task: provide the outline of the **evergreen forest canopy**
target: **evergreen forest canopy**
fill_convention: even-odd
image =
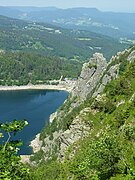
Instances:
[[[62,77],[65,78],[77,78],[80,73],[81,69],[82,63],[72,60],[68,60],[70,61],[61,58],[55,57],[44,56],[39,54],[22,52],[16,52],[12,53],[1,53],[0,56],[0,65],[1,63],[0,70],[0,85],[9,85],[7,86],[16,85],[27,85],[28,83],[37,84],[44,84],[42,83],[48,84],[50,79],[51,80],[58,80]]]
[[[67,59],[81,60],[85,60],[90,57],[91,57],[93,53],[98,52],[103,53],[105,57],[109,59],[113,55],[117,52],[129,47],[129,45],[120,43],[119,41],[107,36],[94,33],[87,31],[75,29],[65,29],[52,25],[47,24],[45,23],[29,22],[21,20],[9,18],[8,17],[0,16],[0,49],[8,51],[15,51],[32,52],[30,53],[36,52],[44,55],[51,56],[63,57]]]

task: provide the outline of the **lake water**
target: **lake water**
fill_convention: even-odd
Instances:
[[[32,151],[30,147],[28,146],[30,141],[35,137],[35,135],[39,133],[48,121],[49,119],[50,114],[56,111],[56,109],[60,107],[67,97],[68,93],[64,91],[40,90],[22,90],[20,91],[0,91],[0,122],[12,121],[14,119],[22,120],[26,118],[29,123],[29,125],[24,128],[23,131],[18,133],[16,137],[17,139],[21,139],[23,142],[23,147],[22,145],[20,152],[19,150],[19,154],[30,154]]]

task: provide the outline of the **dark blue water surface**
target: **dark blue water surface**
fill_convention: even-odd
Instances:
[[[23,145],[20,150],[19,154],[29,154],[32,152],[30,147],[28,146],[30,142],[35,136],[35,135],[39,133],[48,121],[51,113],[55,112],[58,107],[62,105],[63,101],[64,102],[68,95],[68,93],[64,91],[41,90],[40,90],[23,90],[19,91],[0,91],[0,122],[12,121],[14,119],[22,120],[26,118],[29,123],[29,125],[24,128],[22,132],[19,132],[16,137],[17,139],[21,139],[23,141]]]

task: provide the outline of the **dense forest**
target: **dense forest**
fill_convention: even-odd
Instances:
[[[110,59],[109,58],[117,52],[129,47],[129,44],[123,44],[116,40],[107,36],[102,35],[88,31],[67,29],[63,29],[63,28],[43,23],[29,22],[10,18],[2,16],[0,16],[0,49],[8,51],[18,51],[35,52],[49,56],[53,56],[64,57],[68,59],[86,60],[88,58],[95,52],[102,52],[106,58]]]
[[[62,77],[65,78],[77,78],[80,72],[82,64],[81,63],[74,60],[67,60],[62,58],[45,56],[39,54],[31,53],[15,52],[13,53],[1,53],[0,56],[0,65],[1,63],[0,70],[0,84],[3,85],[25,85],[29,83],[35,84],[39,84],[48,83],[49,80],[54,80],[54,79],[58,80]]]

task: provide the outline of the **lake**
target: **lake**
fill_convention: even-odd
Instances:
[[[22,132],[19,132],[16,136],[17,139],[21,139],[23,141],[23,145],[20,150],[18,154],[31,154],[32,150],[29,146],[30,141],[35,137],[35,135],[39,133],[45,125],[45,124],[49,122],[49,116],[59,108],[63,103],[67,97],[68,96],[68,92],[63,91],[43,90],[21,90],[19,91],[0,91],[0,122],[12,121],[14,119],[22,120],[25,119],[29,122],[29,125],[24,128]]]

